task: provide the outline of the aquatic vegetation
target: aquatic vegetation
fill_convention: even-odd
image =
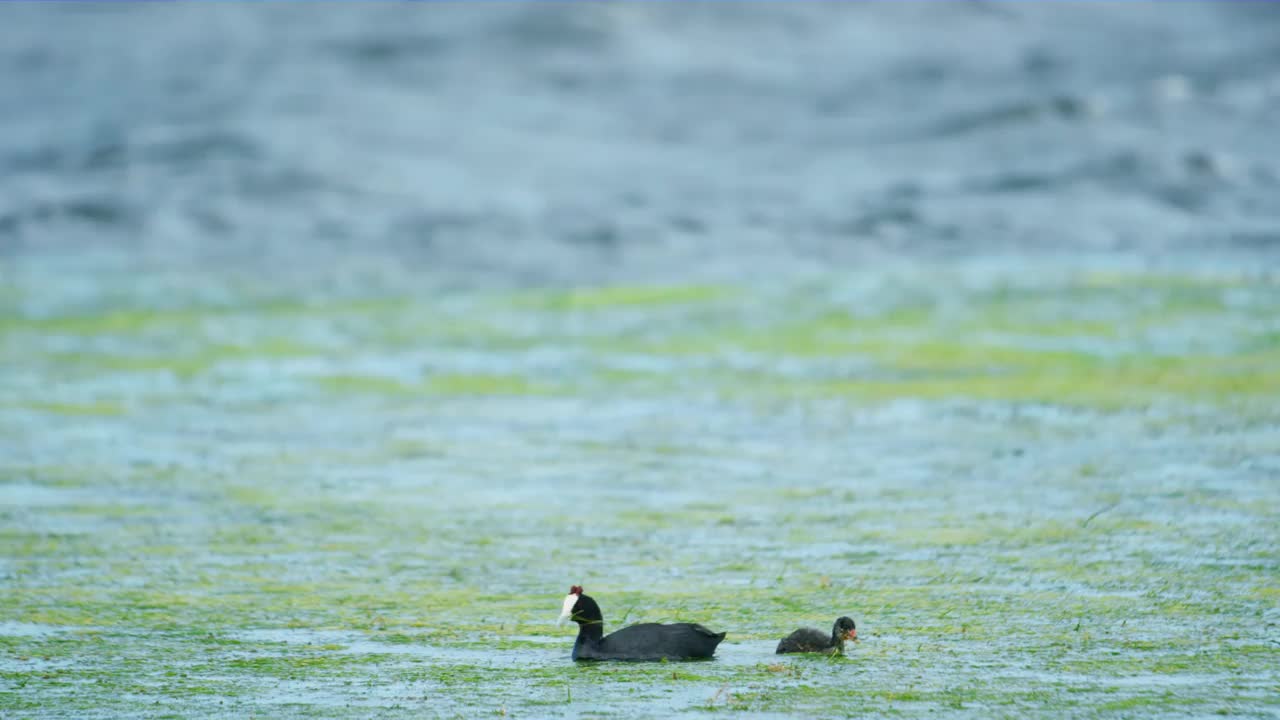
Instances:
[[[170,307],[148,308],[124,291],[95,309],[24,306],[22,289],[7,291],[0,331],[0,443],[0,714],[127,717],[224,713],[320,717],[383,715],[688,715],[711,714],[1056,716],[1067,713],[1144,717],[1275,712],[1279,488],[1274,481],[1280,384],[1280,287],[1265,274],[1063,271],[1032,278],[923,267],[871,280],[819,275],[766,287],[687,285],[431,292],[375,287],[363,297],[320,300],[228,284],[220,305],[176,293]],[[579,668],[568,660],[573,634],[552,626],[567,579],[609,595],[609,624],[699,621],[730,633],[713,662]],[[776,640],[797,626],[825,626],[842,613],[857,618],[860,641],[842,657],[776,658]]]

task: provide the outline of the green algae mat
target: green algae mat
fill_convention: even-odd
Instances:
[[[1255,267],[1155,269],[993,266],[893,267],[746,282],[539,289],[432,287],[393,269],[352,282],[203,273],[8,272],[0,300],[0,717],[851,717],[1276,716],[1280,705],[1280,276]],[[569,585],[582,584],[603,606],[607,630],[638,621],[694,621],[729,633],[713,661],[691,663],[574,665],[569,659],[574,630],[553,625]],[[843,614],[857,618],[860,640],[844,658],[773,656],[776,640],[800,625],[827,628]]]

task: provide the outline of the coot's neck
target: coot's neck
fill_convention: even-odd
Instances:
[[[574,619],[579,625],[579,633],[575,645],[580,648],[587,645],[597,643],[603,638],[603,617],[600,609],[593,599],[585,595],[581,595],[579,600]]]

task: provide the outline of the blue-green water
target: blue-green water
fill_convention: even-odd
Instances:
[[[0,699],[15,716],[480,714],[661,716],[735,710],[828,717],[862,713],[995,715],[1268,713],[1276,709],[1277,417],[1280,284],[1256,271],[1156,273],[1073,268],[1035,274],[977,265],[927,268],[917,264],[884,276],[813,275],[757,288],[730,285],[618,286],[574,290],[446,291],[385,286],[358,297],[306,298],[205,272],[191,286],[169,283],[166,308],[136,301],[148,283],[113,286],[101,276],[79,278],[97,294],[92,310],[19,311],[32,287],[18,286],[5,326],[0,507],[5,543]],[[551,625],[569,584],[583,584],[603,603],[607,623],[693,619],[730,633],[713,663],[580,669],[567,659],[573,633]],[[824,626],[841,613],[857,617],[862,640],[846,659],[775,659],[772,645],[798,624]]]
[[[1276,269],[1275,9],[1262,3],[664,4],[75,4],[0,5],[0,528],[0,715],[6,717],[579,717],[760,716],[1145,717],[1277,714],[1280,640],[1280,283]],[[696,621],[730,634],[711,663],[579,666],[569,660],[573,631],[553,626],[564,592],[576,583],[600,600],[609,629],[640,621]],[[852,615],[862,640],[843,659],[775,657],[778,637]]]

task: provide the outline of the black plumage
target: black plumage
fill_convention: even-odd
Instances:
[[[699,624],[691,623],[658,624],[646,623],[632,625],[605,636],[603,632],[603,615],[597,603],[575,585],[566,599],[561,621],[568,619],[579,624],[579,632],[572,651],[572,658],[579,661],[592,660],[651,661],[711,658],[726,633],[716,633]]]

